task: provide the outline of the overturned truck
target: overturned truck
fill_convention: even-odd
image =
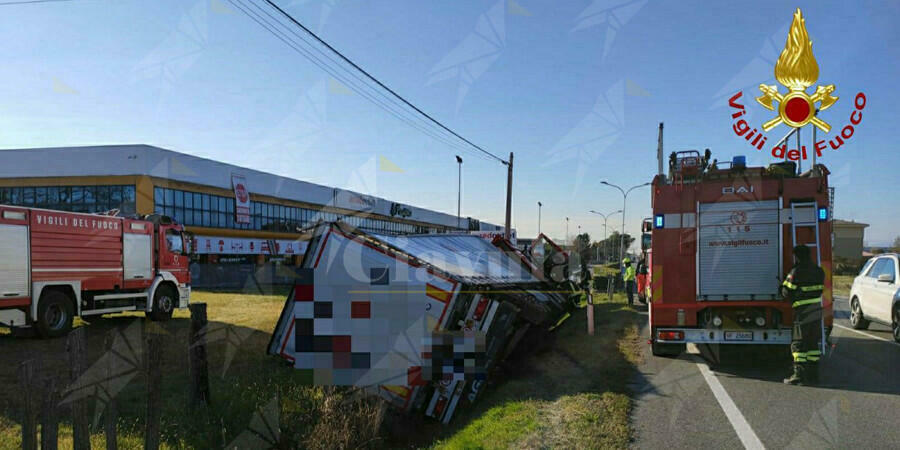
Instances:
[[[569,316],[574,306],[568,293],[547,282],[517,253],[473,235],[453,234],[401,236],[374,235],[340,222],[320,224],[315,228],[293,291],[289,294],[269,344],[268,353],[282,358],[296,369],[303,371],[309,384],[359,386],[406,412],[419,412],[447,424],[460,406],[474,403],[493,369],[527,336],[540,336],[555,329]]]

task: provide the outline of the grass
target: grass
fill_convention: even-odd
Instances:
[[[530,355],[519,361],[511,361],[521,373],[508,373],[504,382],[488,392],[484,398],[470,410],[460,414],[433,447],[440,449],[488,448],[543,448],[552,447],[575,448],[623,448],[629,445],[631,434],[628,419],[632,405],[626,384],[641,356],[637,323],[643,317],[626,305],[622,294],[616,294],[612,302],[601,301],[594,306],[595,322],[595,336],[589,336],[586,331],[586,314],[583,308],[560,328],[551,349],[542,354]]]
[[[339,390],[303,385],[300,373],[285,367],[280,361],[265,354],[270,334],[284,304],[284,295],[256,295],[198,291],[193,293],[193,302],[207,302],[209,322],[209,359],[212,408],[192,410],[187,405],[188,372],[187,367],[187,340],[190,325],[187,311],[177,311],[173,320],[163,324],[165,330],[162,375],[162,448],[222,448],[243,436],[253,420],[259,421],[260,409],[278,395],[283,407],[271,418],[280,425],[282,441],[307,447],[315,446],[305,442],[317,427],[347,429],[349,438],[345,436],[348,446],[356,444],[352,437],[368,438],[352,421],[355,416],[338,413],[349,408],[362,408],[360,402],[335,402],[344,394]],[[21,362],[36,355],[44,355],[45,373],[66,374],[65,339],[43,340],[0,335],[0,345],[3,349],[0,360],[0,449],[21,448],[20,410],[16,366]],[[120,448],[143,449],[143,432],[146,398],[146,379],[139,374],[116,396],[119,409],[118,431]],[[105,350],[104,339],[112,329],[127,330],[141,314],[124,314],[103,319],[86,327],[88,343],[88,365],[96,361]],[[60,447],[71,448],[71,420],[68,408],[61,407]],[[99,449],[105,446],[101,420],[97,427],[92,427],[91,445]],[[93,419],[94,400],[88,400],[89,410]],[[143,327],[148,323],[141,318],[139,322]]]
[[[426,422],[413,430],[403,430],[410,442],[396,440],[377,428],[380,407],[373,401],[353,399],[347,389],[305,385],[301,373],[266,355],[266,345],[285,301],[282,292],[268,295],[195,291],[192,301],[207,303],[209,322],[209,358],[212,407],[193,410],[187,406],[187,340],[190,325],[188,311],[177,311],[173,320],[164,323],[166,348],[163,355],[162,414],[162,449],[221,448],[236,444],[245,449],[269,446],[247,431],[268,420],[280,428],[279,448],[385,447],[406,446],[449,448],[566,447],[627,447],[630,437],[628,422],[630,403],[625,382],[639,356],[636,322],[643,317],[624,305],[624,300],[618,293],[613,301],[595,304],[596,335],[587,336],[585,309],[579,310],[555,332],[549,351],[535,355],[527,350],[510,358],[496,384],[488,384],[481,399],[447,426]],[[45,374],[65,375],[68,367],[65,356],[65,339],[42,340],[4,335],[0,335],[0,449],[21,448],[21,403],[16,368],[21,361],[41,355]],[[118,395],[118,446],[124,449],[142,449],[146,398],[146,378],[137,374]],[[89,366],[105,353],[105,338],[113,330],[128,330],[134,323],[146,328],[142,315],[133,313],[109,317],[91,324],[78,321],[76,326],[86,326]],[[72,448],[71,411],[66,406],[60,408],[60,448]],[[102,420],[90,430],[92,448],[105,448]],[[280,407],[270,411],[265,406],[278,396]],[[93,420],[95,400],[88,400],[88,412]]]
[[[832,280],[832,287],[834,295],[849,296],[850,289],[855,276],[851,275],[833,275]]]

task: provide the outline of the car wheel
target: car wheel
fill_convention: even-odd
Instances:
[[[851,308],[850,323],[853,328],[857,330],[862,330],[867,329],[870,323],[869,321],[865,319],[857,297],[854,297],[851,301]]]
[[[151,320],[158,321],[164,321],[170,319],[173,314],[177,300],[173,293],[173,289],[167,286],[163,286],[158,288],[154,295],[153,308],[150,314]]]
[[[892,331],[893,337],[896,342],[900,343],[900,306],[895,306],[892,316]]]
[[[72,303],[67,295],[61,292],[55,291],[45,292],[41,297],[38,309],[38,319],[35,324],[37,330],[41,337],[50,338],[66,335],[71,329],[74,315]]]

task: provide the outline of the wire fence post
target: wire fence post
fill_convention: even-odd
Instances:
[[[148,331],[146,338],[146,353],[145,366],[147,377],[147,407],[144,443],[144,450],[155,450],[159,449],[160,437],[161,395],[161,334],[158,332]]]
[[[66,345],[66,349],[69,361],[70,373],[70,391],[76,391],[82,388],[80,378],[86,367],[86,336],[84,327],[79,327],[68,334]],[[90,437],[87,407],[84,399],[79,399],[72,402],[73,444],[73,450],[90,450]]]
[[[22,411],[22,446],[23,450],[37,450],[36,398],[34,390],[34,379],[38,370],[38,365],[37,361],[32,359],[21,363],[18,369],[18,375],[20,387],[22,391],[23,404]]]
[[[210,397],[208,371],[206,328],[208,324],[207,315],[207,305],[203,303],[194,303],[189,306],[191,317],[191,325],[189,343],[190,400],[190,405],[195,407],[199,404],[210,405]]]
[[[41,422],[41,450],[56,450],[58,446],[58,424],[59,418],[57,412],[57,406],[59,402],[58,383],[56,376],[52,374],[47,374],[44,379],[44,396],[41,408],[40,420]]]

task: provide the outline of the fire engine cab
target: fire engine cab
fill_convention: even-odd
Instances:
[[[653,355],[678,355],[687,343],[708,344],[763,344],[788,345],[791,341],[793,314],[791,304],[781,297],[780,285],[793,264],[792,248],[800,243],[809,246],[814,259],[826,273],[823,297],[823,327],[829,332],[832,324],[832,303],[830,193],[825,165],[817,165],[799,175],[793,162],[773,164],[768,167],[746,167],[744,157],[735,157],[731,163],[717,164],[695,151],[673,153],[669,162],[669,174],[658,174],[653,181],[652,202],[653,210],[650,323]]]
[[[107,215],[75,213],[0,205],[0,324],[11,328],[34,327],[42,337],[64,336],[71,328],[75,316],[92,316],[129,311],[144,311],[152,320],[168,320],[175,308],[187,308],[190,296],[189,239],[181,226],[167,217],[155,215],[137,218],[126,218]]]

